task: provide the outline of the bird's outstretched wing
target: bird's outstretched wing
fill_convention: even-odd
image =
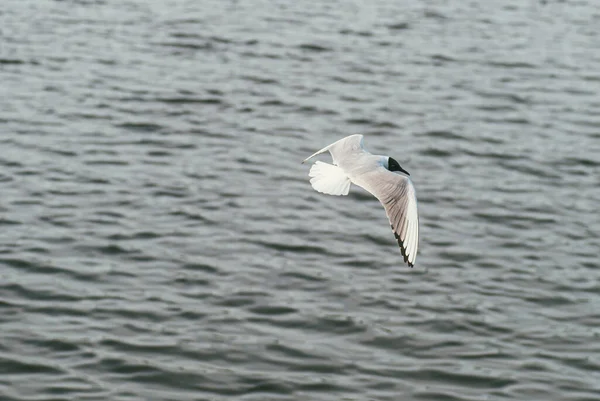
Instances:
[[[355,134],[357,135],[351,135],[335,142],[316,152],[304,160],[303,163],[316,156],[327,151],[331,153],[334,165],[338,165],[345,159],[353,159],[358,154],[366,152],[363,143],[363,135]]]
[[[408,176],[392,172],[382,167],[365,174],[361,179],[360,185],[365,189],[377,197],[384,207],[394,233],[400,247],[404,260],[411,267],[413,266],[416,258],[418,248],[419,226],[416,195],[414,187]]]

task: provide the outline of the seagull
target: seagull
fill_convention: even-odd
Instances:
[[[333,164],[316,161],[312,166],[309,173],[311,186],[320,193],[339,196],[348,194],[351,183],[360,186],[373,195],[380,201],[385,210],[405,262],[412,268],[416,259],[418,244],[419,228],[416,193],[408,172],[402,168],[396,160],[388,156],[374,155],[365,150],[363,143],[363,135],[351,135],[335,142],[318,151],[306,159],[302,163],[322,153],[329,151],[333,160]]]

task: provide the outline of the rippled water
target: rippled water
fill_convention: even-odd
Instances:
[[[0,188],[0,395],[7,400],[600,400],[600,274],[598,269],[600,182],[600,3],[593,1],[322,1],[63,1],[11,0],[0,7]],[[348,197],[328,197],[312,191],[302,159],[329,143],[353,133],[363,133],[369,151],[393,156],[410,172],[417,189],[421,226],[420,254],[414,269],[405,266],[379,201],[355,186]]]

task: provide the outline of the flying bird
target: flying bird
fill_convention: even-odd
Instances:
[[[387,156],[374,155],[365,150],[363,143],[363,135],[351,135],[325,147],[304,160],[303,163],[320,154],[329,151],[333,160],[333,164],[317,161],[312,166],[309,173],[311,185],[316,191],[331,195],[348,195],[351,183],[363,188],[376,197],[382,204],[390,221],[391,227],[400,247],[404,261],[412,268],[415,262],[418,248],[419,227],[416,196],[414,187],[407,171],[403,169],[397,161],[391,157]]]

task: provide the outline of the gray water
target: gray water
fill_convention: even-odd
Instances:
[[[0,5],[0,400],[451,400],[600,400],[600,215],[600,4],[596,1],[310,1],[66,1],[10,0]],[[421,230],[419,257],[413,270],[405,265],[380,202],[356,186],[347,197],[326,196],[311,190],[303,158],[339,138],[361,132],[371,152],[393,156],[410,173],[418,193]]]

